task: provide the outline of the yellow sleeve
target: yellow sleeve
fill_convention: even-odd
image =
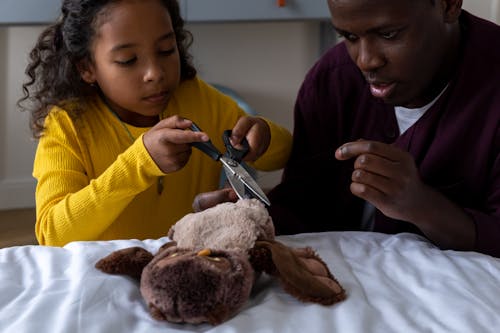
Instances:
[[[45,123],[46,129],[38,144],[34,164],[33,175],[37,180],[36,195],[37,217],[35,233],[40,244],[61,246],[73,240],[95,240],[117,217],[137,194],[149,187],[162,172],[156,165],[144,147],[141,136],[125,151],[100,175],[93,180],[89,175],[91,167],[82,150],[84,145],[76,132],[75,125],[66,112],[50,112]]]

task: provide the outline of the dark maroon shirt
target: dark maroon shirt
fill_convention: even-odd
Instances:
[[[475,245],[476,251],[500,257],[500,31],[500,27],[463,11],[460,19],[463,30],[459,63],[447,89],[430,109],[401,136],[393,108],[372,96],[362,74],[350,58],[343,43],[337,45],[324,54],[308,73],[299,91],[294,112],[294,138],[292,154],[283,174],[282,182],[272,190],[269,196],[272,202],[270,211],[278,234],[342,230],[359,230],[365,201],[352,195],[349,188],[354,161],[337,161],[334,156],[334,150],[344,143],[362,138],[393,144],[411,153],[414,158],[422,180],[461,207],[475,222],[477,234]],[[387,233],[408,232],[421,233],[415,225],[387,218],[377,211],[374,230]]]

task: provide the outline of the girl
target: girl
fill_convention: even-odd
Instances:
[[[189,143],[210,140],[223,152],[222,132],[232,128],[231,142],[236,146],[246,136],[251,148],[245,159],[259,170],[275,170],[283,167],[291,150],[291,134],[285,129],[263,118],[246,116],[234,101],[198,78],[187,50],[193,38],[185,29],[176,0],[63,0],[61,15],[57,22],[43,31],[30,55],[30,62],[26,70],[30,80],[23,85],[24,96],[18,104],[29,101],[33,134],[39,140],[34,163],[33,175],[37,179],[36,198],[37,219],[35,233],[40,244],[61,246],[71,241],[162,237],[173,223],[192,210],[191,205],[196,194],[217,189],[222,166],[197,150],[192,151]],[[195,122],[206,132],[194,132],[187,129]]]

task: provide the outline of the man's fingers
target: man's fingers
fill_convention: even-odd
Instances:
[[[398,155],[400,155],[400,150],[395,147],[385,143],[374,141],[362,140],[346,143],[339,147],[335,152],[335,157],[340,160],[345,160],[356,157],[363,154],[371,154],[375,155],[394,161],[398,159]]]

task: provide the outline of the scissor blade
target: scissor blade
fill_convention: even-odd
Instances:
[[[228,180],[240,199],[249,198],[256,198],[258,199],[268,206],[270,206],[270,201],[260,187],[249,173],[237,162],[229,158],[225,157],[221,157],[220,160],[222,163]]]

